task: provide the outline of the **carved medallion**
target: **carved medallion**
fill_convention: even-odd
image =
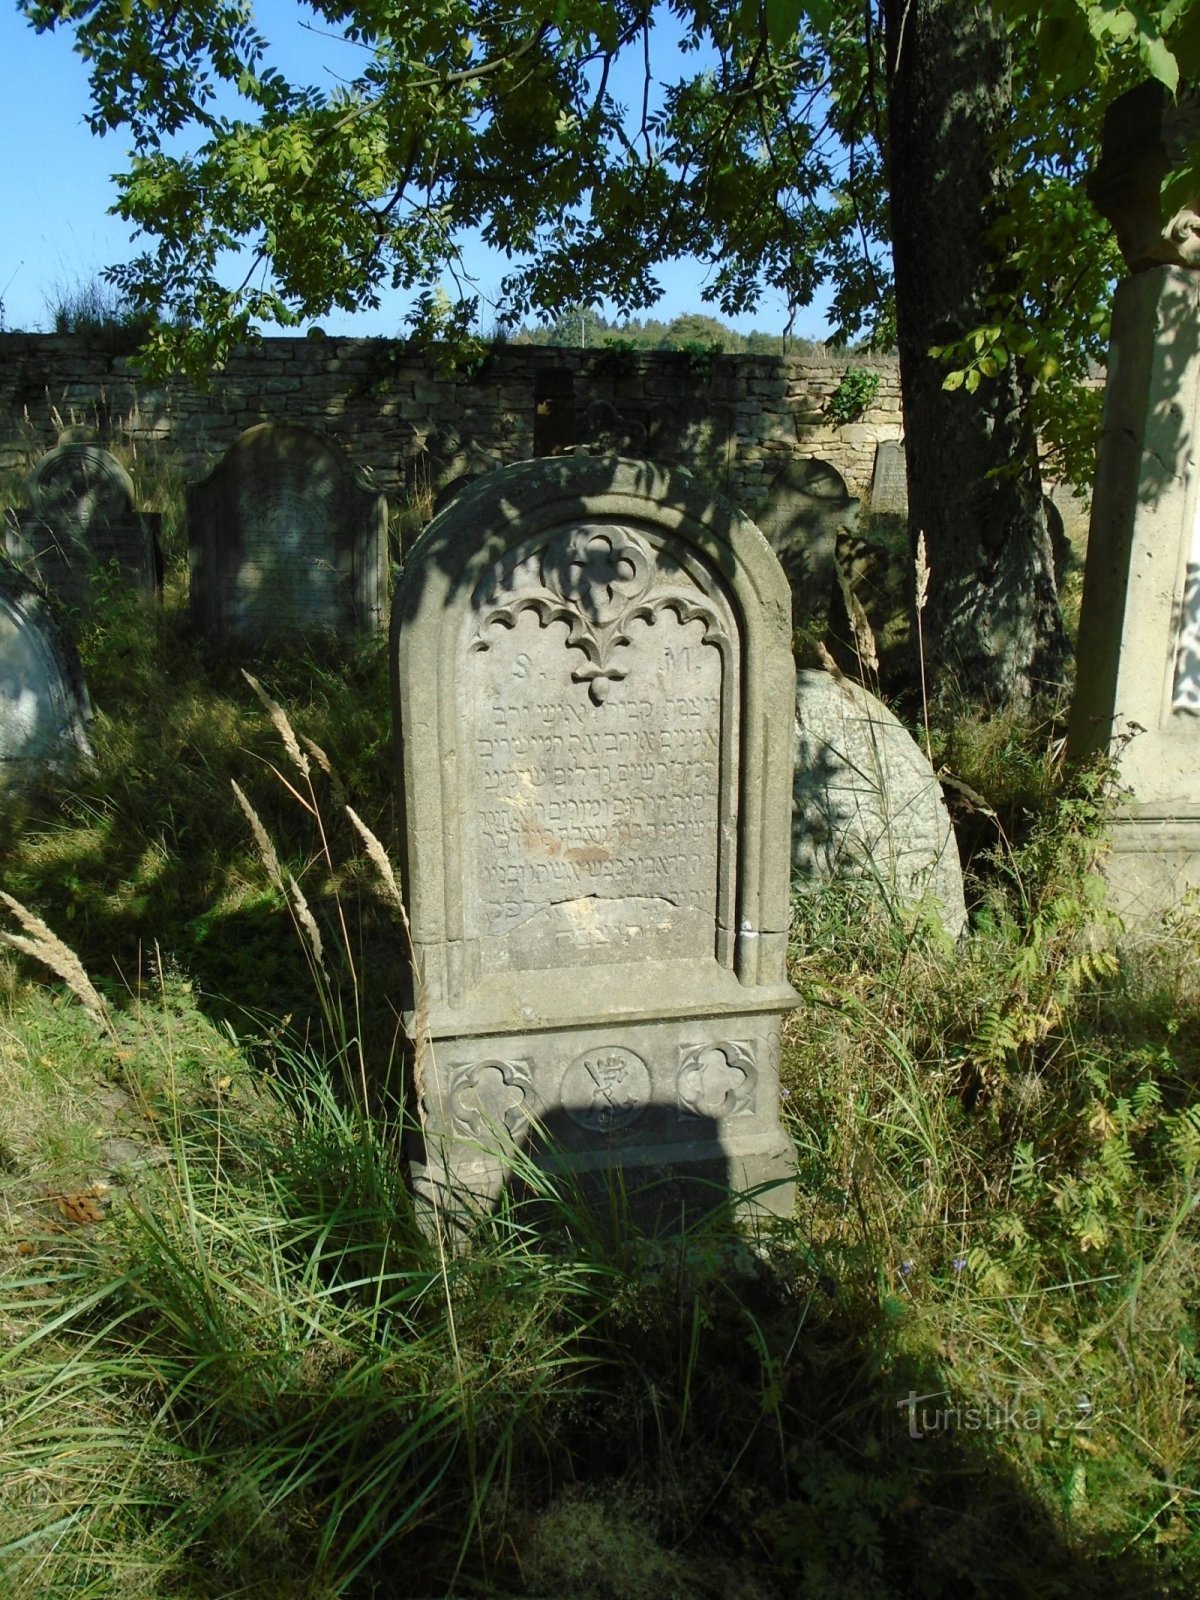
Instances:
[[[627,1126],[639,1116],[649,1102],[651,1091],[650,1073],[645,1062],[633,1052],[618,1046],[601,1046],[577,1058],[567,1069],[562,1082],[561,1096],[564,1109],[574,1122],[591,1132],[603,1133]]]
[[[677,1105],[683,1115],[718,1120],[753,1113],[756,1081],[753,1046],[747,1043],[727,1042],[717,1045],[705,1045],[686,1048],[682,1051],[677,1081]]]

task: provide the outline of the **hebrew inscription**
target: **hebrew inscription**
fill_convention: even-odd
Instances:
[[[240,564],[235,581],[237,615],[242,622],[258,619],[268,626],[284,617],[288,626],[315,629],[336,627],[344,621],[350,598],[336,568],[336,542],[327,497],[308,495],[289,485],[275,483],[268,494],[255,485],[243,490],[241,504],[243,527]]]
[[[553,591],[537,582],[490,612],[468,656],[475,715],[474,845],[478,927],[484,970],[539,968],[652,958],[712,955],[715,936],[723,716],[723,628],[704,596],[673,590],[666,604],[654,603],[654,565],[646,547],[628,538],[597,547],[586,529],[560,542],[541,570],[555,571]]]

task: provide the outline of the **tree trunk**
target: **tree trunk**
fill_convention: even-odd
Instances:
[[[972,392],[943,390],[946,367],[928,352],[990,321],[989,297],[1004,287],[1005,263],[989,234],[1006,182],[995,151],[1010,105],[1010,51],[986,4],[964,0],[883,0],[888,76],[888,172],[912,541],[924,531],[931,578],[923,621],[927,671],[932,689],[943,696],[956,687],[994,707],[1024,703],[1051,693],[1062,683],[1069,652],[1059,607],[1026,392],[1012,362]]]

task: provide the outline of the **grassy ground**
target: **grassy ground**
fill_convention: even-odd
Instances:
[[[1195,1594],[1200,1568],[1195,1402],[1200,1178],[1200,918],[1185,909],[1163,940],[1115,958],[1096,868],[1105,799],[1097,776],[1064,777],[1046,734],[964,715],[937,732],[940,754],[992,805],[973,825],[973,934],[956,952],[931,927],[887,919],[852,886],[810,895],[796,904],[791,975],[805,1002],[789,1023],[784,1112],[801,1154],[802,1197],[794,1219],[751,1241],[714,1222],[668,1244],[598,1229],[568,1187],[542,1196],[558,1220],[556,1247],[515,1208],[486,1221],[468,1249],[447,1257],[411,1214],[401,1158],[403,932],[387,886],[343,806],[387,842],[393,829],[385,651],[277,652],[254,670],[300,737],[301,772],[269,703],[187,634],[175,534],[171,586],[161,616],[114,604],[82,637],[98,717],[96,770],[12,807],[3,821],[4,889],[34,916],[6,909],[2,926],[37,948],[0,957],[0,1594],[24,1600],[119,1595],[125,1600],[494,1594],[615,1599]]]

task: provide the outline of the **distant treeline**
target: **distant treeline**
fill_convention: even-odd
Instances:
[[[788,352],[802,354],[817,348],[813,341],[787,337],[758,330],[743,335],[715,317],[700,313],[683,314],[668,321],[652,318],[610,321],[591,308],[571,307],[563,311],[551,324],[525,327],[499,334],[511,343],[573,348],[626,348],[638,350],[672,350],[779,355]]]

